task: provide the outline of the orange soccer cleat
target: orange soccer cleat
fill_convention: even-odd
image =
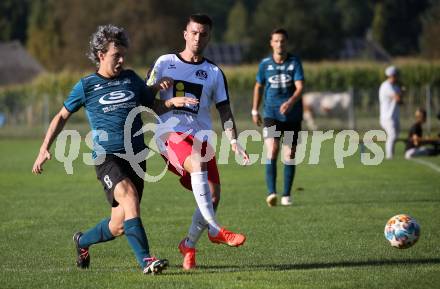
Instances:
[[[178,248],[180,252],[183,256],[184,257],[183,264],[183,269],[186,270],[190,270],[195,268],[196,266],[195,255],[196,251],[195,248],[191,248],[186,246],[185,244],[186,238],[185,238],[179,243]]]
[[[208,236],[211,242],[221,244],[225,244],[232,247],[237,247],[241,245],[245,242],[246,238],[243,234],[234,233],[225,229],[226,228],[221,228],[221,229],[217,236],[211,236],[208,231]]]

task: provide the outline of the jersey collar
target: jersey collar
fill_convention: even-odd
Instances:
[[[179,53],[175,53],[176,56],[183,62],[187,64],[198,65],[199,65],[205,62],[206,58],[203,57],[202,60],[201,60],[197,62],[190,62],[185,60],[181,57]]]
[[[121,71],[118,75],[119,76],[111,77],[113,78],[106,77],[102,75],[96,71],[95,74],[100,78],[106,80],[110,80],[118,78],[126,71],[125,69]]]
[[[279,63],[275,62],[274,57],[273,59],[273,54],[270,55],[270,59],[276,64],[281,64],[279,65],[285,64],[292,55],[289,53],[287,53],[286,57],[282,63]]]

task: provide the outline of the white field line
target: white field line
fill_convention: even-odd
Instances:
[[[421,159],[414,158],[410,158],[410,160],[411,160],[418,163],[426,166],[430,168],[439,173],[440,173],[440,167],[435,164],[425,160]]]

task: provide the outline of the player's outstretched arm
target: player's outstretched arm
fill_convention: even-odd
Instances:
[[[55,139],[62,130],[65,124],[69,118],[71,114],[64,106],[52,120],[46,133],[44,140],[42,144],[38,155],[34,163],[32,170],[33,174],[41,174],[43,170],[42,166],[46,161],[51,159],[51,155],[49,151],[51,145]]]
[[[251,114],[252,116],[252,120],[257,126],[261,126],[262,122],[261,116],[260,115],[258,111],[261,101],[262,92],[264,87],[263,85],[257,82],[256,82],[254,87],[253,94],[253,101]]]
[[[195,105],[199,103],[197,99],[189,97],[174,97],[172,98],[167,100],[163,100],[155,99],[153,106],[153,110],[159,115],[163,114],[171,110],[176,107],[182,107],[188,105]]]
[[[186,105],[194,105],[198,104],[198,100],[194,98],[186,97],[174,97],[168,100],[164,100],[154,99],[153,110],[159,115],[163,114],[171,110],[176,107],[182,107]],[[153,96],[160,90],[167,90],[173,87],[173,79],[169,77],[163,77],[156,83],[148,87],[152,90]]]
[[[227,137],[230,141],[232,150],[237,154],[242,155],[245,164],[249,164],[249,156],[247,152],[243,149],[237,141],[237,131],[236,126],[229,102],[218,106],[217,109],[218,109],[223,128]]]

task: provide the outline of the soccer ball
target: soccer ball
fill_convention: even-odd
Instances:
[[[391,246],[401,249],[405,249],[410,247],[414,245],[418,241],[420,234],[420,227],[416,220],[410,216],[405,214],[399,214],[389,219],[385,226],[384,234],[386,239],[390,242]]]

